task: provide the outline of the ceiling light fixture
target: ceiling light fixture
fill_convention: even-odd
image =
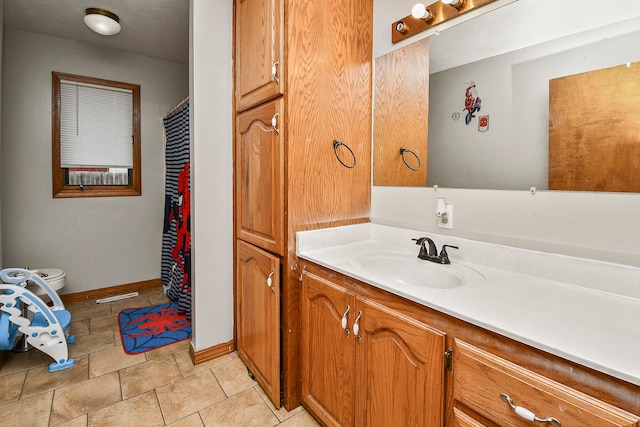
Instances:
[[[120,32],[121,28],[118,16],[111,12],[100,8],[87,8],[84,20],[85,23],[90,29],[99,34],[108,36],[110,35],[114,35]]]

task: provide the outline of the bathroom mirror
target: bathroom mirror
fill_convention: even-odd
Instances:
[[[563,77],[637,62],[640,58],[640,18],[635,18],[556,38],[522,48],[496,54],[496,45],[490,57],[483,57],[478,44],[470,40],[482,33],[500,34],[494,19],[491,28],[482,28],[484,19],[500,12],[500,23],[516,29],[523,14],[509,17],[507,13],[519,11],[511,5],[449,29],[429,38],[430,66],[428,116],[428,148],[425,140],[428,186],[481,189],[529,190],[532,186],[540,190],[549,189],[549,85],[551,80]],[[476,47],[467,57],[474,57],[473,62],[456,64],[453,58],[457,45],[463,50],[469,42]],[[625,129],[612,121],[611,126],[622,133],[635,134],[635,143],[640,145],[640,132],[636,129]],[[633,179],[640,180],[640,170],[632,170],[627,162],[618,168]],[[472,106],[478,98],[480,110],[474,110],[467,125],[466,120],[469,109],[465,110],[465,102]],[[598,112],[594,105],[600,99],[595,99],[583,106],[584,110]],[[375,128],[379,123],[374,119],[374,152],[379,149]],[[492,39],[485,34],[481,38],[489,44]],[[408,185],[376,183],[374,175],[374,185]],[[399,118],[405,109],[397,107]],[[377,164],[377,168],[386,169],[386,164]],[[590,187],[588,191],[599,191]]]

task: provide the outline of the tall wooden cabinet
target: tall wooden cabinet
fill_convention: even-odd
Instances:
[[[311,0],[303,2],[292,0],[235,0],[234,76],[235,80],[235,208],[236,267],[235,284],[236,341],[240,356],[250,369],[257,369],[256,359],[261,358],[257,343],[249,349],[243,347],[247,337],[241,335],[256,332],[244,326],[252,316],[242,299],[255,297],[245,292],[253,287],[247,280],[265,280],[257,275],[238,274],[243,263],[239,248],[242,241],[253,248],[266,251],[280,260],[281,268],[279,285],[280,297],[278,324],[269,326],[280,331],[278,346],[273,343],[274,337],[265,331],[251,337],[251,343],[264,342],[264,348],[279,348],[279,354],[272,359],[278,371],[277,378],[257,379],[264,388],[273,388],[272,402],[279,408],[280,400],[276,392],[282,383],[282,403],[290,410],[300,402],[299,344],[300,334],[300,274],[295,253],[295,233],[299,231],[368,221],[370,205],[371,165],[372,29],[372,2],[368,0]]]

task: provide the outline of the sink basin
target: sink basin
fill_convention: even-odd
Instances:
[[[405,252],[383,251],[357,254],[350,260],[351,264],[364,272],[370,277],[386,281],[391,281],[405,285],[441,289],[449,289],[465,285],[480,284],[485,283],[485,277],[474,269],[455,263],[444,265],[435,263],[417,258],[416,254],[409,254]]]

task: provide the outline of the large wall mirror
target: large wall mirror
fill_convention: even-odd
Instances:
[[[406,147],[422,154],[427,176],[422,185],[454,188],[528,190],[532,187],[542,190],[549,189],[550,125],[558,117],[577,117],[575,128],[561,133],[562,157],[564,161],[577,156],[586,143],[599,146],[599,151],[591,157],[590,163],[602,163],[609,154],[626,153],[613,162],[615,169],[597,172],[605,177],[614,172],[633,185],[621,189],[595,186],[557,189],[600,191],[640,191],[640,120],[629,116],[638,115],[624,106],[638,97],[627,87],[616,87],[619,77],[609,78],[608,94],[594,90],[580,102],[563,102],[571,93],[553,89],[551,82],[564,82],[563,78],[604,69],[618,69],[640,88],[640,47],[640,17],[553,39],[524,48],[484,57],[476,51],[477,60],[448,68],[449,59],[440,56],[455,55],[456,45],[463,46],[479,34],[498,32],[496,28],[483,28],[481,16],[428,38],[428,48],[417,52],[429,52],[429,58],[420,62],[429,64],[428,89],[428,142]],[[501,9],[501,24],[518,31],[518,20],[524,17],[511,5]],[[397,149],[394,145],[392,159],[374,158],[374,185],[378,169],[385,170],[387,161],[398,163]],[[394,119],[393,115],[374,119],[374,153],[379,151],[376,127]],[[581,177],[590,177],[589,161],[575,165]],[[396,114],[406,122],[403,108],[399,105]],[[625,98],[621,106],[611,107],[613,100]],[[402,182],[387,183],[375,185],[408,185]],[[593,133],[594,125],[599,125],[602,133]],[[553,105],[550,116],[550,85]],[[379,100],[375,97],[374,114]],[[509,9],[516,15],[508,18]],[[386,55],[379,60],[390,62]],[[551,165],[552,172],[559,167]],[[405,111],[416,110],[413,106]]]

